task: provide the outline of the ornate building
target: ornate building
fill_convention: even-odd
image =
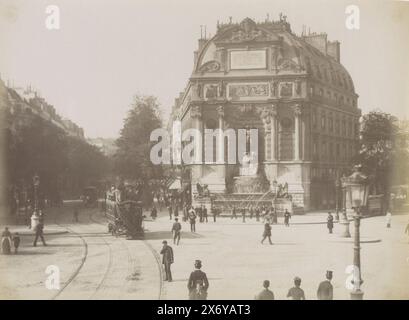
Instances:
[[[357,95],[350,75],[340,63],[340,43],[327,41],[327,34],[305,34],[298,36],[293,33],[285,16],[280,15],[280,20],[257,23],[248,18],[239,23],[218,24],[216,34],[210,39],[200,39],[198,50],[194,52],[194,69],[186,88],[175,101],[171,121],[180,120],[182,124],[182,132],[188,128],[207,129],[258,129],[257,179],[253,180],[246,178],[255,189],[245,191],[251,193],[276,192],[276,184],[287,184],[295,206],[307,210],[335,206],[335,180],[347,168],[349,159],[356,153],[359,133],[359,118],[362,112],[357,107]],[[207,184],[211,193],[227,194],[239,192],[234,184],[240,181],[240,164],[227,164],[228,144],[225,136],[220,136],[226,148],[222,161],[207,162],[186,166],[192,186],[192,194],[196,192],[196,183]]]

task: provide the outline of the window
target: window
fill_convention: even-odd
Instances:
[[[331,143],[333,142],[329,143],[329,155],[331,159],[333,156],[333,143]]]
[[[333,119],[331,116],[329,119],[329,131],[332,132],[333,132]]]
[[[325,141],[322,141],[321,148],[321,155],[324,157],[326,157],[327,151],[327,149],[326,151],[327,146]]]
[[[345,136],[346,134],[346,120],[344,120],[346,119],[342,120],[342,135]]]
[[[314,110],[312,113],[312,124],[313,128],[316,128],[317,126],[317,112]]]
[[[338,118],[335,123],[335,128],[336,134],[339,134],[340,124],[340,122]]]
[[[324,113],[321,117],[321,128],[324,129],[325,129],[325,127],[326,117]]]
[[[339,157],[340,157],[340,145],[338,142],[336,145],[336,156]]]
[[[318,151],[317,142],[314,141],[313,146],[313,155],[315,159],[318,158]]]

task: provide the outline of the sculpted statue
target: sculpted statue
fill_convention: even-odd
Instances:
[[[278,95],[278,81],[274,80],[273,80],[270,85],[271,85],[271,94],[274,98],[275,97]]]

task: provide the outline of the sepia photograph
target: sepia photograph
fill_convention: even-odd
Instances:
[[[409,1],[375,0],[202,0],[0,0],[0,300],[165,300],[151,314],[159,316],[229,315],[254,316],[254,300],[409,300]],[[202,309],[189,308],[183,300],[231,301],[202,304]]]

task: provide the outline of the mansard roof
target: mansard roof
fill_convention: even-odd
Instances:
[[[227,69],[223,69],[223,49],[245,48],[249,50],[256,48],[270,48],[271,55],[267,58],[271,68],[265,72],[273,75],[288,74],[305,74],[320,82],[333,85],[346,92],[355,94],[354,86],[351,76],[340,62],[339,45],[338,41],[328,42],[326,33],[316,34],[305,34],[298,36],[292,32],[290,24],[280,15],[280,21],[272,21],[256,22],[248,17],[239,23],[218,24],[216,33],[212,38],[200,40],[193,75],[212,76],[225,73]]]

